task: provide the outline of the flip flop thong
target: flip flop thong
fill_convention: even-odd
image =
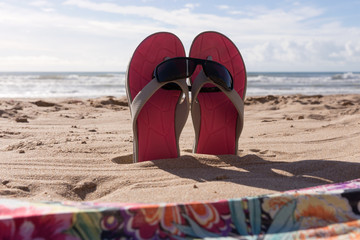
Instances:
[[[190,51],[189,57],[212,60],[218,62],[226,67],[232,75],[233,81],[233,89],[229,91],[215,83],[205,76],[204,71],[199,68],[196,69],[191,78],[192,87],[191,94],[192,98],[191,105],[191,111],[195,134],[194,152],[199,153],[220,155],[225,154],[233,154],[237,155],[238,147],[238,141],[243,127],[244,113],[244,101],[247,81],[245,66],[241,54],[233,42],[224,35],[217,32],[202,32],[193,40]],[[204,91],[204,89],[215,89],[219,91]]]
[[[180,134],[184,126],[188,116],[189,110],[189,98],[188,87],[186,83],[186,79],[179,79],[174,81],[162,83],[158,82],[153,76],[154,68],[166,58],[181,57],[185,56],[185,50],[179,38],[171,33],[161,32],[151,35],[142,41],[136,49],[130,61],[126,77],[126,84],[127,96],[131,112],[133,127],[133,158],[134,162],[178,157],[180,152],[178,143]],[[177,90],[171,90],[175,88],[164,88],[164,84],[178,84]]]

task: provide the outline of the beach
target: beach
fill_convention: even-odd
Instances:
[[[342,95],[286,95],[250,96],[245,99],[245,122],[243,131],[240,137],[238,155],[215,155],[192,154],[194,132],[190,115],[180,138],[181,157],[136,163],[132,163],[133,140],[130,115],[126,97],[72,98],[0,98],[0,197],[37,201],[85,201],[108,202],[179,202],[208,201],[276,193],[291,190],[347,181],[360,177],[360,94],[346,94]]]

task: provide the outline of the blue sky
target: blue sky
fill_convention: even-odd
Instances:
[[[213,30],[221,32],[233,40],[242,54],[248,71],[360,71],[360,1],[350,0],[343,1],[323,0],[300,1],[284,0],[277,1],[259,0],[208,1],[154,0],[99,1],[91,0],[6,0],[0,2],[0,71],[125,71],[131,56],[138,44],[148,35],[158,31],[168,31],[174,33],[182,40],[187,52],[193,38],[202,31]]]

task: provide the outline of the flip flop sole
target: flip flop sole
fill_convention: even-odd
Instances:
[[[223,154],[236,154],[236,129],[238,114],[236,109],[233,104],[223,92],[200,92],[197,97],[200,107],[200,113],[201,119],[199,133],[199,137],[197,141],[195,152],[199,153],[220,155]],[[196,37],[193,42],[190,51],[190,57],[197,58],[206,59],[210,56],[212,60],[221,63],[229,70],[233,77],[234,89],[244,100],[246,88],[246,72],[244,63],[241,54],[233,42],[225,36],[216,32],[203,32]],[[192,76],[191,80],[193,82],[200,70],[199,67]],[[209,83],[203,87],[211,87]]]
[[[177,157],[179,156],[175,134],[175,109],[182,91],[158,89],[149,99],[141,110],[136,121],[137,133],[137,146],[138,152],[136,153],[138,158],[137,161],[142,161]],[[185,51],[181,42],[178,37],[170,33],[164,32],[151,35],[141,42],[135,51],[130,62],[127,75],[127,86],[128,98],[130,103],[138,93],[152,80],[155,67],[167,57],[171,58],[185,56]]]

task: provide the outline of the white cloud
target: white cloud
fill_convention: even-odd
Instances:
[[[53,6],[50,2],[43,0],[39,0],[37,1],[33,1],[29,3],[29,5],[37,7],[41,9],[42,11],[47,12],[55,12],[55,9],[51,7]]]
[[[310,39],[303,42],[299,42],[292,40],[281,40],[278,42],[267,42],[244,49],[243,54],[247,66],[250,66],[253,71],[294,71],[295,66],[298,71],[356,71],[360,62],[360,46],[352,42],[342,44],[338,44],[331,41],[319,41]]]
[[[65,5],[71,5],[90,10],[98,12],[103,12],[119,14],[126,15],[134,15],[134,16],[150,18],[156,20],[160,20],[164,18],[171,18],[174,11],[170,11],[150,6],[126,6],[118,5],[114,3],[100,3],[84,0],[68,0],[63,3]],[[186,7],[187,11],[189,7]]]
[[[168,25],[172,27],[186,26],[190,26],[200,24],[206,21],[206,24],[208,24],[209,16],[203,14],[197,17],[189,11],[200,5],[198,4],[187,4],[182,8],[174,10],[163,9],[150,6],[122,6],[112,3],[98,3],[90,1],[84,0],[68,0],[63,3],[65,5],[71,5],[90,10],[95,11],[111,13],[125,15],[129,15],[143,19],[146,18],[153,20],[152,25],[157,24],[160,26]],[[217,17],[212,15],[214,21],[216,21]],[[207,18],[204,20],[200,19],[203,17]]]
[[[184,7],[191,9],[193,9],[200,6],[200,4],[193,4],[189,3],[184,5],[186,6]]]
[[[37,1],[33,1],[28,4],[39,7],[48,7],[52,5],[47,1],[43,0],[39,0]]]
[[[244,11],[236,10],[232,10],[228,12],[229,14],[234,15],[244,15],[244,16],[248,14]]]
[[[226,10],[230,8],[228,5],[218,5],[217,8],[221,10]]]
[[[244,16],[223,16],[212,14],[201,14],[188,11],[194,7],[193,4],[188,4],[183,8],[172,10],[162,9],[149,6],[122,6],[112,3],[98,3],[86,0],[68,0],[63,3],[66,5],[71,5],[95,11],[113,13],[151,19],[155,21],[152,25],[156,24],[160,27],[171,30],[178,30],[182,32],[193,32],[210,29],[221,31],[238,32],[246,32],[255,35],[270,34],[272,37],[276,35],[283,34],[291,35],[298,33],[302,34],[309,29],[305,24],[301,23],[301,21],[321,15],[324,10],[307,7],[299,8],[288,11],[277,9],[272,10],[259,7],[241,11],[237,13],[248,13]],[[227,9],[227,5],[220,5],[219,8]],[[236,10],[229,10],[230,13],[236,13]]]
[[[333,67],[341,68],[360,66],[360,29],[355,27],[344,27],[339,20],[328,20],[324,23],[319,20],[326,9],[298,5],[286,11],[282,9],[270,9],[262,7],[237,9],[228,5],[216,5],[214,13],[197,13],[198,4],[187,4],[180,8],[174,9],[168,9],[151,6],[126,6],[120,5],[115,2],[110,3],[85,0],[68,0],[63,3],[63,7],[76,7],[86,11],[91,10],[91,14],[72,16],[65,12],[50,12],[56,7],[47,1],[34,1],[30,3],[38,8],[22,8],[7,4],[0,3],[0,31],[6,32],[0,39],[0,49],[1,67],[6,66],[7,61],[25,66],[29,59],[21,61],[21,52],[26,56],[32,56],[31,67],[37,62],[40,68],[54,62],[66,70],[71,66],[70,61],[75,66],[96,66],[96,61],[101,62],[97,67],[107,68],[112,67],[116,70],[125,70],[128,61],[137,44],[149,34],[159,31],[169,31],[178,35],[188,50],[194,36],[200,32],[207,30],[213,30],[221,32],[227,35],[235,42],[242,53],[248,70],[259,71],[280,71],[285,68],[291,71],[302,70],[338,70]],[[96,16],[100,12],[114,14],[112,18],[100,18]],[[216,14],[216,7],[230,14]],[[44,56],[54,57],[46,62]]]
[[[146,31],[155,31],[160,29],[156,25],[149,23],[136,23],[126,20],[113,22],[107,21],[86,19],[86,18],[68,16],[63,14],[50,12],[36,11],[29,9],[21,8],[15,8],[11,6],[7,6],[7,8],[0,9],[0,21],[5,25],[14,29],[19,28],[23,29],[25,31],[31,31],[31,32],[43,30],[44,31],[60,31],[60,33],[66,34],[62,31],[69,31],[78,34],[84,33],[102,36],[118,36],[130,33],[138,32],[139,33]],[[23,34],[23,33],[13,31],[12,34]],[[41,39],[41,36],[36,36],[40,39]],[[0,26],[0,28],[4,26]]]
[[[56,71],[58,66],[74,67],[82,63],[76,60],[62,59],[57,57],[51,56],[40,55],[30,56],[18,56],[14,55],[16,56],[0,57],[0,71],[17,71],[20,69],[23,71],[34,71],[34,67],[36,70],[40,65],[45,69],[50,69],[50,71]],[[2,66],[6,66],[6,69],[2,69]]]
[[[0,57],[0,72],[7,71],[19,71],[19,69],[22,71],[90,71],[88,70],[97,71],[100,69],[100,71],[122,71],[118,68],[120,64],[125,66],[128,64],[128,60],[124,61],[120,58],[115,56],[111,57],[104,57],[102,56],[98,57],[90,56],[86,61],[83,59],[72,55],[66,56],[53,56],[43,55],[35,55],[27,56],[17,55],[4,57]],[[84,66],[84,60],[86,64]]]

